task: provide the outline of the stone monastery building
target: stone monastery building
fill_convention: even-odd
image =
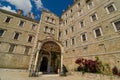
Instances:
[[[18,13],[14,13],[0,9],[0,68],[7,69],[23,69],[27,70],[31,72],[55,73],[62,71],[62,67],[64,64],[69,72],[70,72],[74,71],[77,67],[78,66],[75,62],[75,60],[79,58],[92,59],[94,60],[96,56],[97,57],[103,62],[109,64],[111,68],[115,66],[119,67],[120,69],[120,0],[74,0],[74,1],[73,5],[69,6],[67,10],[65,10],[60,18],[56,15],[53,13],[49,11],[43,10],[41,16],[41,20],[39,21],[34,20],[34,16],[29,16],[32,14],[28,13],[26,17],[22,15],[22,11],[18,9]]]

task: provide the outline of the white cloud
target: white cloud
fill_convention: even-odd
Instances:
[[[16,13],[16,11],[14,10],[12,10],[11,6],[2,6],[4,7],[0,7],[2,9],[12,12]]]
[[[31,4],[30,0],[18,0],[20,1],[16,0],[4,0],[6,1],[13,5],[18,9],[19,9],[23,10],[24,14],[25,15],[29,13],[27,12],[31,12],[32,8],[32,4]]]
[[[32,0],[35,2],[37,9],[41,9],[44,8],[41,0]]]

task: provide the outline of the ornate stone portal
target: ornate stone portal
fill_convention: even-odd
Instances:
[[[52,41],[48,41],[46,42],[42,45],[40,50],[39,53],[38,60],[37,61],[36,70],[37,72],[50,73],[59,73],[59,71],[61,67],[61,50],[60,46],[56,43]]]

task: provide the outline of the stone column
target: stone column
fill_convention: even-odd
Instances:
[[[34,67],[34,71],[36,71],[38,59],[39,58],[39,54],[41,46],[41,42],[38,42],[37,50],[35,60]]]
[[[34,58],[35,54],[36,50],[35,52],[36,49],[38,38],[40,27],[41,23],[41,19],[38,26],[37,25],[37,30],[35,36],[33,47],[31,53],[30,57],[29,70],[29,75],[30,77],[33,76],[34,72],[34,68],[33,70],[34,65],[34,61],[35,59]]]
[[[35,59],[34,70],[35,72],[36,70],[37,64],[39,56],[39,51],[37,51],[36,58]]]
[[[63,73],[63,57],[64,51],[64,47],[62,47],[61,50],[61,73]]]

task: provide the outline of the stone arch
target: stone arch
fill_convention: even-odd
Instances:
[[[48,58],[49,62],[48,60],[48,65],[49,65],[53,66],[51,67],[55,69],[57,63],[57,65],[58,67],[58,63],[60,60],[59,66],[61,67],[57,68],[59,67],[56,68],[59,69],[61,69],[62,72],[62,67],[63,62],[62,58],[63,60],[63,53],[64,49],[63,51],[63,45],[59,42],[57,40],[51,39],[46,39],[42,41],[40,41],[39,48],[39,56],[35,57],[39,59],[37,60],[36,58],[36,62],[35,66],[36,65],[35,69],[35,71],[38,64],[36,64],[41,62],[42,61],[38,61],[42,59],[40,59],[41,56],[41,58],[46,56],[44,55],[46,55],[50,56]],[[54,50],[54,45],[58,48],[55,48],[56,51],[57,49],[59,54],[54,54],[51,52],[56,52]],[[50,72],[51,71],[50,68],[49,66],[47,71]],[[51,65],[52,60],[53,62],[54,63],[56,64],[52,64]],[[42,66],[41,65],[40,63],[38,67]],[[54,61],[53,58],[55,57],[56,57]],[[48,48],[46,48],[46,46],[47,44]],[[53,44],[52,46],[51,48],[51,44]],[[57,62],[54,62],[55,60]],[[50,48],[49,46],[50,44]]]

